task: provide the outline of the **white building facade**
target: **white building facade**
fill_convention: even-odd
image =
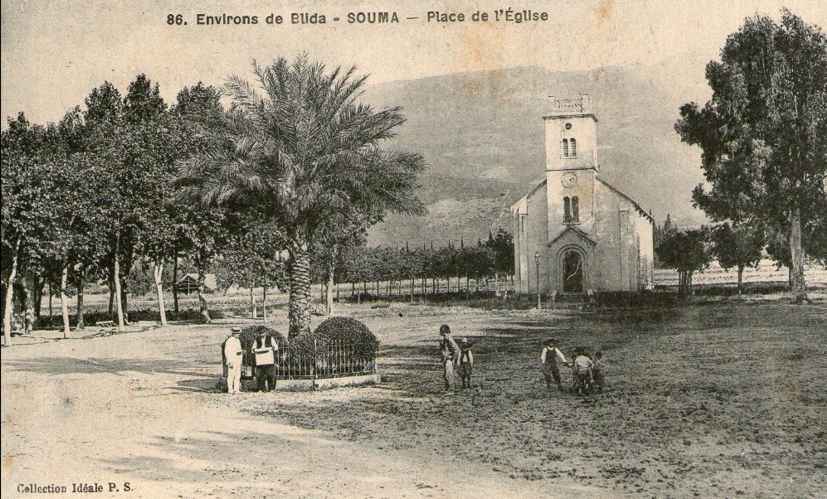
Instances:
[[[544,117],[546,162],[544,177],[533,184],[528,193],[511,207],[515,250],[515,288],[519,293],[582,293],[588,291],[634,291],[653,288],[654,282],[654,220],[633,199],[599,178],[597,118],[592,112],[590,98],[584,95],[576,99],[552,99],[552,112]]]

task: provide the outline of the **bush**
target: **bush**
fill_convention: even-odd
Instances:
[[[322,322],[312,334],[317,337],[335,341],[343,341],[353,345],[353,352],[356,357],[366,360],[372,360],[375,356],[380,342],[372,332],[361,322],[352,318],[342,317],[332,317]]]

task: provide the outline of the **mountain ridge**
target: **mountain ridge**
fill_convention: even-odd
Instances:
[[[538,66],[520,66],[387,82],[369,86],[362,100],[374,106],[401,106],[407,119],[391,146],[421,153],[430,167],[422,176],[420,195],[430,212],[425,217],[402,217],[391,215],[369,232],[370,245],[419,244],[430,241],[440,246],[450,240],[485,238],[497,226],[509,227],[508,207],[530,189],[530,182],[542,177],[544,170],[544,135],[542,116],[550,107],[549,95],[572,97],[583,93],[590,94],[598,120],[598,159],[601,177],[637,201],[644,209],[652,209],[658,222],[670,212],[673,220],[697,223],[704,220],[703,214],[691,207],[691,189],[703,179],[699,166],[699,151],[682,144],[673,129],[681,103],[701,99],[703,72],[699,81],[675,74],[691,72],[677,61],[661,61],[654,65],[610,66],[583,71],[553,72]]]

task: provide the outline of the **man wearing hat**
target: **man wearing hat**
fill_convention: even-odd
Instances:
[[[544,343],[544,347],[541,354],[541,360],[543,373],[547,387],[550,391],[552,379],[558,387],[558,390],[562,390],[562,386],[560,372],[558,362],[568,366],[568,362],[563,354],[559,349],[557,340],[554,338],[549,338]]]
[[[234,327],[231,330],[231,336],[225,342],[223,351],[227,369],[227,389],[229,394],[233,394],[241,392],[240,388],[243,352],[239,337],[242,328]]]

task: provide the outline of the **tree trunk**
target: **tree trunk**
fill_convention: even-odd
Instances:
[[[153,271],[159,310],[161,326],[167,326],[167,321],[164,301],[163,284],[163,272],[164,264],[162,260],[158,260],[154,262]]]
[[[117,312],[117,328],[120,333],[124,330],[124,312],[121,297],[121,290],[120,267],[119,259],[120,241],[120,233],[116,237],[116,242],[114,256],[113,274],[114,286],[114,294],[118,297],[116,306]],[[110,308],[111,306],[112,297],[110,294]]]
[[[33,295],[34,301],[34,315],[36,319],[39,319],[41,315],[41,310],[43,289],[45,284],[45,279],[41,279],[35,276],[33,284],[34,296]]]
[[[743,264],[738,266],[737,287],[737,293],[740,297],[742,294],[742,288],[743,274],[744,268]]]
[[[250,303],[251,319],[256,319],[256,308],[254,296],[254,289],[251,284],[251,286],[249,289],[250,299]]]
[[[263,319],[266,323],[268,319],[267,314],[267,307],[266,303],[267,291],[267,286],[265,283],[262,287],[262,311]]]
[[[336,252],[336,245],[334,244],[332,248],[331,256],[328,262],[326,294],[326,312],[328,316],[332,315],[333,305],[333,293],[335,285],[335,274]]]
[[[121,278],[120,294],[120,298],[122,306],[123,316],[125,325],[129,325],[128,304],[128,286],[126,282],[125,278]]]
[[[70,326],[68,308],[68,297],[66,294],[66,290],[68,283],[68,262],[64,262],[61,275],[61,284],[60,293],[63,324],[63,337],[67,338],[70,332]]]
[[[305,333],[309,333],[311,324],[310,303],[311,282],[310,275],[310,257],[307,245],[303,238],[297,238],[290,247],[289,276],[289,307],[288,311],[289,327],[288,338],[294,338]]]
[[[792,281],[791,292],[793,296],[794,303],[800,304],[805,301],[809,302],[806,291],[806,285],[804,273],[804,254],[802,246],[800,210],[796,209],[791,219],[789,242],[790,246],[791,264],[790,270]]]
[[[179,307],[177,287],[178,277],[178,259],[179,261],[177,251],[174,256],[173,265],[173,274],[172,279],[173,287],[172,287],[174,311],[176,315],[176,320],[179,313]]]
[[[205,323],[211,323],[211,318],[209,314],[208,304],[204,296],[205,280],[205,270],[203,265],[199,264],[198,267],[198,280],[197,293],[199,304],[199,311]]]
[[[52,318],[53,314],[53,290],[50,282],[48,286],[49,298],[48,302],[49,318],[49,324],[51,325]]]
[[[84,329],[85,325],[83,307],[85,276],[85,268],[81,267],[78,274],[77,281],[77,299],[76,322],[76,330]],[[50,318],[51,316],[51,308],[50,310]]]
[[[19,256],[19,251],[21,243],[21,239],[18,235],[15,245],[10,273],[6,285],[6,291],[3,322],[4,340],[4,346],[11,346],[11,324],[13,301],[13,292],[17,271]]]
[[[112,317],[114,313],[114,298],[116,291],[116,287],[114,279],[114,275],[115,271],[113,265],[110,269],[108,280],[108,287],[110,292],[109,297],[108,312],[108,316]]]

